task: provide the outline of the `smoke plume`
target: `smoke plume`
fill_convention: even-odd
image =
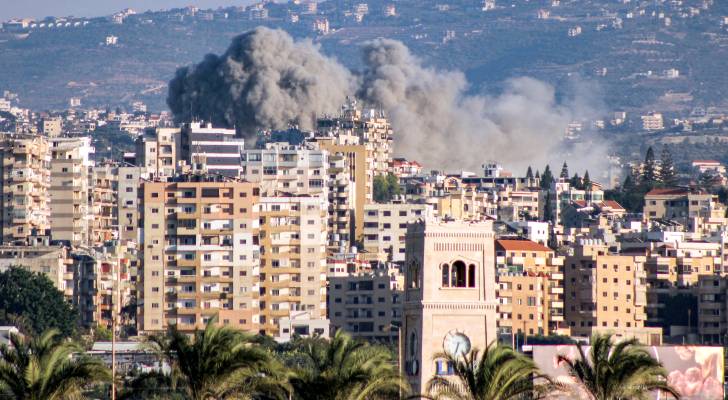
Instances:
[[[395,133],[395,154],[422,162],[427,167],[477,171],[484,161],[497,161],[519,173],[529,165],[539,169],[550,162],[554,169],[566,159],[573,170],[594,169],[606,166],[606,146],[600,142],[566,146],[562,140],[569,123],[577,118],[591,117],[587,99],[582,98],[589,90],[577,91],[567,103],[558,103],[553,86],[531,78],[517,78],[506,82],[504,91],[496,96],[468,94],[468,84],[463,73],[455,71],[442,71],[427,67],[400,42],[384,39],[369,42],[363,48],[364,69],[356,77],[336,61],[321,54],[318,48],[309,41],[296,42],[284,31],[259,28],[236,38],[223,56],[208,55],[199,65],[179,69],[170,84],[168,103],[177,120],[184,121],[194,117],[210,120],[215,124],[236,127],[249,135],[260,129],[282,129],[293,121],[305,129],[311,127],[315,115],[335,112],[344,102],[347,95],[355,94],[367,104],[382,109],[390,119]]]
[[[351,92],[354,80],[347,69],[322,54],[310,40],[296,42],[284,31],[260,27],[234,38],[231,45],[221,57],[209,53],[200,64],[178,69],[170,84],[167,102],[178,123],[195,118],[206,120],[218,126],[235,127],[250,136],[260,129],[284,129],[292,122],[306,129],[312,128],[314,119],[317,114],[337,111],[345,101],[347,94]]]

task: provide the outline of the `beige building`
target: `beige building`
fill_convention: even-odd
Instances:
[[[144,168],[146,173],[155,178],[172,177],[176,172],[181,144],[181,132],[179,128],[151,128],[146,130],[143,135],[139,136],[136,140],[136,165]]]
[[[718,200],[717,195],[706,193],[694,193],[682,188],[656,188],[645,194],[643,215],[645,220],[660,219],[668,219],[676,221],[687,227],[690,231],[699,231],[701,227],[713,220],[724,223],[725,208]]]
[[[141,256],[142,260],[138,290],[139,304],[138,316],[139,330],[145,333],[164,331],[174,324],[182,331],[188,332],[201,327],[214,315],[219,315],[219,323],[250,331],[258,331],[258,288],[259,267],[257,187],[250,183],[226,179],[192,175],[179,177],[167,182],[143,182],[141,188]]]
[[[693,325],[697,320],[697,333],[699,334],[700,342],[704,344],[720,344],[725,345],[728,333],[728,321],[726,317],[728,313],[728,303],[725,301],[728,296],[728,278],[720,276],[702,275],[697,286],[697,291],[698,315],[692,318]]]
[[[44,118],[42,121],[42,133],[47,137],[51,138],[61,136],[63,123],[61,118],[57,117],[58,118]]]
[[[396,268],[384,268],[329,278],[328,309],[332,332],[341,329],[349,332],[352,336],[370,341],[387,342],[395,343],[398,339],[398,328],[401,324],[404,280],[400,270]]]
[[[119,238],[118,226],[118,195],[119,171],[118,166],[114,163],[104,163],[99,165],[94,166],[91,173],[91,207],[92,219],[90,223],[91,229],[89,241],[91,246],[102,246],[107,242]]]
[[[91,189],[89,183],[93,166],[91,155],[93,151],[90,137],[65,138],[58,137],[50,139],[51,163],[51,184],[50,188],[51,224],[51,237],[53,241],[59,241],[74,246],[88,245],[91,228],[92,212],[90,205]]]
[[[405,240],[408,222],[425,217],[427,206],[423,204],[395,203],[369,204],[364,207],[364,231],[363,242],[365,254],[369,260],[383,262],[403,262],[405,258]]]
[[[279,335],[280,318],[291,318],[291,313],[297,311],[308,311],[309,318],[326,319],[326,207],[325,200],[318,196],[260,197],[260,244],[261,248],[260,269],[260,330],[275,336]]]
[[[47,235],[47,231],[50,227],[50,204],[49,199],[50,177],[50,156],[49,145],[46,138],[40,136],[22,135],[5,135],[0,144],[0,155],[2,159],[2,170],[0,176],[0,184],[2,188],[2,199],[0,203],[2,219],[2,243],[23,245],[35,240],[42,240],[34,237]]]
[[[642,256],[611,254],[607,246],[597,240],[590,239],[575,246],[573,255],[566,257],[564,269],[565,289],[565,319],[571,330],[571,334],[577,336],[590,336],[595,332],[612,332],[618,337],[634,337],[644,344],[651,345],[661,344],[662,336],[662,328],[645,327],[647,299],[647,275],[644,265],[646,258]]]
[[[508,336],[516,333],[530,335],[569,335],[570,331],[564,320],[564,306],[563,257],[556,256],[553,250],[538,243],[528,240],[517,240],[501,239],[495,241],[496,265],[498,287],[499,315],[498,326],[500,335]]]
[[[118,227],[119,237],[121,244],[126,245],[132,242],[138,245],[139,241],[138,227],[139,223],[139,189],[142,183],[141,177],[144,173],[144,167],[120,166],[118,169],[118,184],[116,209],[116,214],[118,218]]]
[[[405,268],[405,294],[402,333],[403,340],[400,346],[400,369],[407,378],[414,393],[425,393],[428,380],[436,374],[447,375],[450,370],[444,361],[432,359],[436,352],[447,351],[454,355],[463,354],[473,348],[483,349],[496,338],[497,307],[493,222],[470,223],[461,221],[443,222],[432,219],[411,224],[408,226]]]
[[[61,246],[50,246],[42,244],[32,244],[34,245],[8,246],[0,246],[0,272],[4,271],[13,266],[19,266],[25,268],[30,271],[43,274],[49,278],[57,289],[64,293],[65,297],[70,301],[72,299],[74,287],[74,278],[70,255],[67,247]]]

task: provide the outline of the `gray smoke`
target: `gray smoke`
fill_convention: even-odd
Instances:
[[[259,129],[282,129],[292,122],[309,129],[316,114],[335,113],[345,101],[347,95],[355,94],[369,105],[382,108],[391,120],[395,134],[395,154],[422,162],[427,167],[477,171],[484,161],[497,161],[521,174],[529,164],[537,169],[550,162],[553,169],[567,159],[573,171],[591,168],[592,174],[606,163],[606,146],[597,141],[572,147],[565,146],[562,140],[567,126],[572,120],[591,116],[589,88],[578,90],[566,104],[557,102],[554,87],[533,78],[519,78],[508,81],[503,92],[496,96],[469,95],[466,77],[459,71],[441,71],[426,67],[401,42],[384,39],[368,42],[363,49],[364,70],[356,77],[336,61],[321,54],[318,47],[308,41],[296,42],[284,31],[259,28],[236,38],[223,56],[208,55],[199,65],[179,69],[170,84],[168,103],[177,121],[185,121],[193,117],[209,120],[218,125],[235,126],[248,136]]]
[[[178,69],[175,76],[170,82],[167,102],[177,122],[189,121],[194,118],[210,121],[217,126],[237,127],[240,132],[250,135],[261,129],[284,129],[292,122],[306,129],[312,128],[316,114],[334,112],[340,109],[355,82],[348,70],[333,60],[324,56],[310,40],[296,42],[284,31],[260,27],[234,38],[231,45],[222,56],[210,54],[199,64]]]
[[[583,109],[576,115],[573,108],[557,103],[554,89],[550,85],[531,78],[520,78],[509,80],[502,94],[494,96],[467,95],[468,86],[464,75],[460,72],[440,71],[425,67],[401,42],[381,38],[364,46],[365,69],[358,95],[369,103],[382,107],[390,116],[396,136],[396,151],[405,157],[422,161],[425,165],[454,169],[466,168],[474,170],[487,160],[497,161],[520,172],[530,165],[540,169],[548,162],[559,164],[567,158],[573,170],[598,167],[598,163],[606,161],[605,146],[597,143],[570,148],[562,142],[568,124],[576,118],[586,117],[587,110]],[[589,104],[576,98],[574,104]]]

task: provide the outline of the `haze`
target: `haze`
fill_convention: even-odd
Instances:
[[[0,0],[0,21],[16,18],[34,18],[39,19],[49,16],[69,16],[88,17],[108,15],[125,8],[132,8],[139,12],[154,10],[188,6],[192,5],[202,8],[216,8],[222,6],[243,6],[251,4],[254,0],[28,0],[24,1]]]

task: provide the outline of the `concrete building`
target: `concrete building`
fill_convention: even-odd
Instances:
[[[88,246],[92,215],[90,204],[91,190],[89,183],[93,166],[91,155],[94,151],[90,137],[65,138],[57,137],[50,139],[51,163],[50,207],[51,211],[51,239],[75,246]]]
[[[0,180],[2,188],[2,200],[0,204],[2,219],[2,244],[27,244],[32,241],[42,241],[39,236],[47,235],[47,231],[50,227],[50,204],[49,200],[50,178],[50,156],[49,145],[46,138],[40,136],[24,135],[6,135],[0,143],[0,154],[2,158]]]
[[[405,258],[405,240],[408,222],[425,217],[427,213],[427,206],[423,204],[395,203],[369,204],[364,207],[364,230],[363,243],[367,258],[372,261],[385,262],[403,262]]]
[[[280,319],[286,317],[291,318],[291,313],[297,311],[308,311],[310,318],[326,319],[326,205],[325,200],[317,196],[260,197],[260,244],[261,248],[260,271],[260,330],[275,336],[279,334]]]
[[[119,238],[118,207],[118,199],[119,167],[114,163],[104,163],[99,165],[94,166],[91,173],[91,208],[92,218],[90,223],[91,227],[89,242],[91,246],[96,247],[103,246],[105,243]]]
[[[708,193],[696,193],[684,188],[656,188],[645,194],[643,214],[645,221],[657,219],[666,219],[673,220],[681,224],[691,231],[696,231],[705,223],[715,220],[722,221],[725,215],[725,207],[718,200],[718,196]]]
[[[554,251],[544,245],[528,240],[517,240],[501,239],[495,241],[496,263],[498,287],[499,315],[498,326],[500,335],[510,336],[516,333],[530,335],[569,335],[569,329],[564,320],[564,292],[563,257],[556,256]]]
[[[144,176],[144,167],[120,166],[118,169],[118,189],[117,193],[116,214],[118,218],[118,226],[119,238],[122,245],[139,244],[140,239],[138,227],[139,225],[139,189],[142,183],[141,176]]]
[[[232,177],[238,177],[242,169],[241,165],[242,159],[241,155],[244,149],[244,140],[236,137],[235,129],[214,128],[210,123],[203,125],[198,122],[192,122],[183,126],[181,130],[181,145],[178,158],[184,161],[192,170]]]
[[[0,273],[13,266],[20,266],[32,272],[40,273],[49,278],[57,289],[64,293],[64,296],[70,301],[73,295],[74,283],[73,268],[71,264],[71,259],[68,248],[64,246],[50,246],[46,244],[32,244],[29,246],[24,244],[19,246],[0,246]]]
[[[54,118],[44,118],[42,121],[41,132],[47,137],[51,138],[60,136],[62,133],[63,123],[61,118],[58,117]]]
[[[725,276],[707,275],[700,276],[697,292],[698,314],[695,319],[697,320],[697,331],[701,343],[706,344],[719,344],[726,345],[728,337],[728,321],[726,317],[728,313],[728,304],[726,300],[728,297],[728,280]]]
[[[143,135],[139,136],[136,140],[135,144],[136,148],[136,165],[144,169],[147,176],[151,178],[162,178],[171,177],[175,175],[178,165],[181,149],[181,133],[179,128],[151,128],[145,130]]]
[[[444,222],[431,219],[410,224],[408,228],[405,267],[405,296],[399,360],[401,372],[405,375],[414,393],[425,393],[428,380],[436,374],[447,375],[449,369],[444,361],[432,359],[436,352],[447,351],[456,356],[462,355],[472,348],[484,348],[496,338],[497,307],[493,226],[491,222],[468,223],[460,221]]]
[[[398,329],[401,325],[402,311],[404,295],[404,278],[400,269],[392,267],[372,269],[366,272],[355,273],[329,278],[328,306],[332,332],[342,328],[353,336],[369,341],[397,343],[398,337]]]
[[[574,247],[574,254],[566,257],[564,264],[565,294],[565,318],[574,336],[590,336],[596,332],[611,332],[621,338],[635,338],[647,345],[660,345],[662,338],[662,329],[646,327],[647,285],[647,274],[644,267],[645,256],[637,256],[612,254],[603,242],[591,239],[583,241]]]
[[[641,116],[643,130],[650,131],[664,130],[664,124],[663,115],[660,113],[651,112],[649,114]]]
[[[140,197],[141,261],[138,290],[139,302],[138,318],[140,331],[147,333],[164,331],[174,324],[182,331],[189,332],[204,325],[214,315],[219,315],[219,323],[248,331],[258,331],[259,253],[257,239],[259,218],[257,209],[258,191],[254,184],[217,177],[186,175],[164,182],[142,182]]]

